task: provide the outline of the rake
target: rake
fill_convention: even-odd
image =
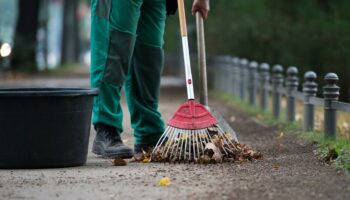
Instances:
[[[201,162],[207,157],[214,158],[216,162],[222,162],[222,159],[235,153],[234,149],[235,145],[233,143],[236,139],[235,135],[232,137],[233,132],[226,132],[217,119],[209,112],[208,107],[196,102],[194,97],[193,84],[190,62],[185,13],[184,4],[183,0],[178,0],[178,8],[182,41],[186,78],[186,84],[188,101],[180,106],[172,118],[168,121],[166,130],[162,135],[156,145],[151,154],[151,160],[154,161],[185,162]]]

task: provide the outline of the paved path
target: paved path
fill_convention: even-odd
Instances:
[[[225,103],[217,101],[211,101],[212,105],[228,119],[238,134],[239,140],[252,146],[262,151],[264,158],[253,163],[208,165],[179,164],[181,165],[130,163],[126,166],[116,167],[111,164],[111,160],[102,159],[90,153],[86,165],[81,167],[57,169],[25,170],[0,170],[0,199],[95,199],[214,199],[350,199],[350,176],[337,171],[319,162],[312,153],[312,147],[297,140],[294,136],[286,135],[282,138],[277,138],[278,132],[267,127],[233,108],[228,107]],[[161,93],[160,109],[165,120],[169,119],[179,104],[185,101],[185,89],[176,87],[164,87]],[[165,187],[158,186],[158,182],[164,175],[171,179],[172,185]],[[124,133],[123,138],[128,145],[132,145],[132,135]],[[125,119],[126,132],[131,132],[127,115]],[[94,131],[91,131],[91,141],[95,135]],[[126,114],[127,110],[123,100],[123,107]]]

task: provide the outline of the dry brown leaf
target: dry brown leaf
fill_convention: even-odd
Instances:
[[[121,158],[117,158],[119,157],[115,158],[113,163],[115,167],[116,166],[126,166],[127,164],[125,160]]]
[[[134,154],[134,158],[136,162],[141,162],[144,158],[143,153],[137,153],[139,154]]]

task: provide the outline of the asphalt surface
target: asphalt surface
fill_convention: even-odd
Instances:
[[[249,117],[235,108],[231,108],[223,102],[211,99],[210,104],[224,116],[235,130],[241,143],[245,143],[262,152],[264,158],[253,162],[237,163],[228,163],[213,165],[142,163],[129,163],[125,166],[114,167],[111,160],[106,160],[94,155],[90,151],[86,165],[80,167],[53,169],[15,170],[0,170],[0,199],[105,199],[350,199],[350,176],[336,170],[319,161],[314,155],[312,146],[301,141],[289,134],[285,134],[281,137],[280,132],[270,128],[253,118]],[[164,120],[168,120],[180,104],[186,101],[184,87],[163,87],[161,93],[160,111]],[[127,145],[133,146],[132,131],[126,106],[123,100],[125,133],[122,138]],[[88,81],[85,77],[80,80],[64,80],[65,85],[69,81],[75,82],[78,86],[87,86]],[[159,186],[159,180],[164,177],[169,177],[172,184],[168,186]],[[37,82],[44,86],[55,79]],[[95,133],[92,129],[90,141],[90,149]],[[58,80],[55,86],[59,86],[62,81]],[[21,81],[16,81],[17,86],[21,86]]]

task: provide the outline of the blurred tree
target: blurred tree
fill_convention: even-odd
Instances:
[[[64,2],[64,6],[63,33],[62,39],[61,58],[61,64],[74,63],[78,61],[79,55],[79,30],[78,19],[77,14],[78,0],[65,0]]]
[[[32,71],[37,69],[36,64],[36,47],[37,41],[38,19],[40,0],[19,0],[19,14],[15,33],[14,42],[13,52],[11,58],[11,65],[12,69],[19,70],[27,70]]]

